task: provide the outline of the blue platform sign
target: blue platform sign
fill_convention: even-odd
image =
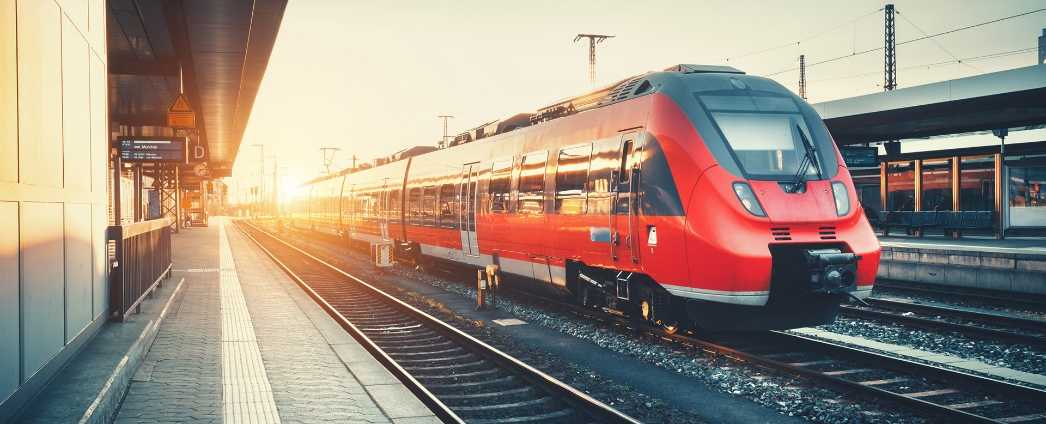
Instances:
[[[185,139],[180,137],[135,137],[122,137],[118,138],[120,158],[125,162],[151,162],[186,163],[186,146]]]

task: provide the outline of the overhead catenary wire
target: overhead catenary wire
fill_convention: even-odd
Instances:
[[[963,62],[960,58],[948,49],[940,42],[936,38],[930,39],[938,48],[959,63],[963,64],[978,72],[982,73],[984,71],[968,63]],[[895,12],[906,22],[924,36],[928,34],[918,26],[899,11]]]
[[[956,28],[950,30],[922,36],[895,44],[899,46],[946,35],[962,31],[980,27],[1000,22],[1041,12],[1046,11],[1046,7],[1038,9],[974,24]],[[855,57],[874,52],[883,50],[885,47],[877,47],[864,50],[811,63],[805,64],[808,69],[815,66]],[[775,76],[781,74],[798,70],[798,67],[794,67],[764,75],[767,76]]]
[[[942,61],[912,65],[900,68],[898,70],[908,70],[922,68],[929,68],[939,66],[993,59],[1036,51],[1038,47],[1027,48],[1004,51],[975,56],[960,58],[956,58],[952,60]],[[875,75],[879,75],[882,71],[874,71],[848,75],[811,80],[806,81],[809,83],[833,81],[857,78]]]
[[[802,44],[838,30],[847,26],[855,24],[859,20],[878,13],[884,9],[880,8],[875,10],[854,18],[841,24],[798,40],[753,51],[739,55],[723,58],[727,62],[734,60],[764,54],[769,52]]]

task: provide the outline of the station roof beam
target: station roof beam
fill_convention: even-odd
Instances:
[[[842,145],[925,137],[1046,124],[1046,66],[1037,65],[860,96],[818,103],[813,105],[821,115],[837,143]]]

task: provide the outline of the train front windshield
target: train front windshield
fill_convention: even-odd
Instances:
[[[753,179],[780,180],[789,179],[803,172],[808,180],[823,174],[821,144],[812,133],[793,98],[772,94],[694,94],[708,112],[721,135],[746,175]],[[816,160],[804,159],[808,152]],[[805,167],[805,172],[799,169],[800,165]]]

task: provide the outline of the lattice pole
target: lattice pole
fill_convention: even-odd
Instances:
[[[885,22],[884,49],[884,90],[889,91],[893,90],[897,87],[896,70],[896,49],[895,26],[895,9],[893,4],[887,4],[884,9],[885,13],[884,24]]]
[[[573,41],[576,42],[583,38],[587,38],[589,42],[589,65],[588,69],[589,77],[589,82],[595,86],[596,80],[596,44],[600,43],[609,38],[613,38],[613,35],[587,34],[578,34]]]
[[[799,94],[802,99],[807,99],[806,83],[805,64],[805,55],[799,55]]]

